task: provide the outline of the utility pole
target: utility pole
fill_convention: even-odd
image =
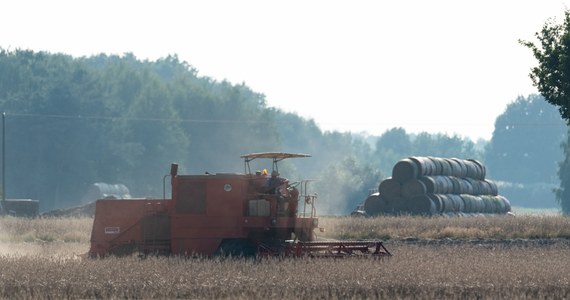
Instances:
[[[6,114],[4,111],[2,114],[2,202],[5,202],[6,200],[5,178],[5,148],[6,150],[5,143],[5,120]]]

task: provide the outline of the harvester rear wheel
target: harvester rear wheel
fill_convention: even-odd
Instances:
[[[138,247],[139,246],[134,243],[128,243],[124,244],[119,244],[112,247],[111,248],[108,253],[115,256],[121,257],[128,256],[137,252],[139,251]]]

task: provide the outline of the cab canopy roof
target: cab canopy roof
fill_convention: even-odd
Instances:
[[[267,158],[275,160],[281,160],[289,158],[309,157],[312,155],[307,154],[297,153],[275,152],[262,152],[260,153],[254,153],[242,155],[241,158],[243,158],[247,161],[250,161],[259,158]]]
[[[272,171],[278,171],[277,163],[282,160],[289,158],[295,158],[308,157],[312,156],[308,154],[297,153],[275,152],[264,152],[260,153],[254,153],[243,155],[240,158],[244,158],[245,170],[246,172],[251,174],[251,171],[249,163],[253,160],[259,158],[272,159]]]

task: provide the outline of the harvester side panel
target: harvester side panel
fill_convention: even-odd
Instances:
[[[244,204],[247,197],[247,185],[248,183],[243,175],[239,176],[221,176],[217,175],[215,180],[208,181],[207,190],[207,215],[214,217],[218,217],[222,216],[227,217],[238,217],[243,216],[244,208]]]
[[[141,199],[139,200],[97,200],[96,205],[96,212],[92,230],[90,255],[94,256],[111,254],[115,248],[126,245],[140,245],[147,239],[157,240],[164,237],[169,229],[164,227],[164,218],[148,218],[148,216],[155,214],[167,214],[169,207],[170,201],[166,200],[150,199]],[[156,224],[149,224],[152,220],[156,220],[163,227],[157,228]],[[148,230],[152,227],[155,233],[149,233]],[[148,222],[142,222],[147,217]]]
[[[247,237],[243,227],[243,217],[247,195],[248,182],[246,176],[237,174],[218,174],[214,175],[188,175],[178,176],[173,179],[173,199],[176,213],[171,217],[171,232],[172,252],[176,254],[193,254],[210,255],[214,254],[224,239],[238,239]]]
[[[225,174],[223,175],[192,175],[178,176],[173,179],[173,200],[174,200],[177,214],[189,214],[215,216],[237,216],[242,214],[244,207],[244,202],[246,194],[247,183],[243,175],[231,174]]]
[[[172,180],[175,181],[172,193],[173,193],[173,199],[176,213],[181,214],[196,214],[201,215],[206,213],[206,202],[207,198],[206,191],[206,179],[189,180],[182,177],[178,177]]]
[[[200,216],[180,215],[176,215],[171,218],[172,226],[171,235],[172,239],[186,239],[211,237],[214,238],[221,238],[225,237],[230,238],[236,238],[244,236],[242,217],[222,217]]]
[[[193,255],[213,255],[217,250],[222,242],[221,238],[194,238],[190,239],[172,239],[172,253],[176,255],[186,255],[184,256]]]

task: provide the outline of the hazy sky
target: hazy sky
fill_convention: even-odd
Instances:
[[[17,49],[56,52],[79,56],[132,53],[140,59],[154,60],[173,53],[196,68],[201,75],[238,84],[243,82],[257,92],[265,94],[268,105],[314,119],[323,130],[362,132],[379,135],[389,128],[402,127],[409,132],[439,132],[473,138],[490,138],[494,127],[494,121],[517,96],[537,93],[528,76],[530,68],[536,64],[530,50],[518,44],[517,39],[533,39],[547,19],[554,17],[560,22],[570,0],[468,1],[309,1],[267,1],[210,0],[206,1],[49,1],[9,0],[0,2],[0,47],[11,50]]]

